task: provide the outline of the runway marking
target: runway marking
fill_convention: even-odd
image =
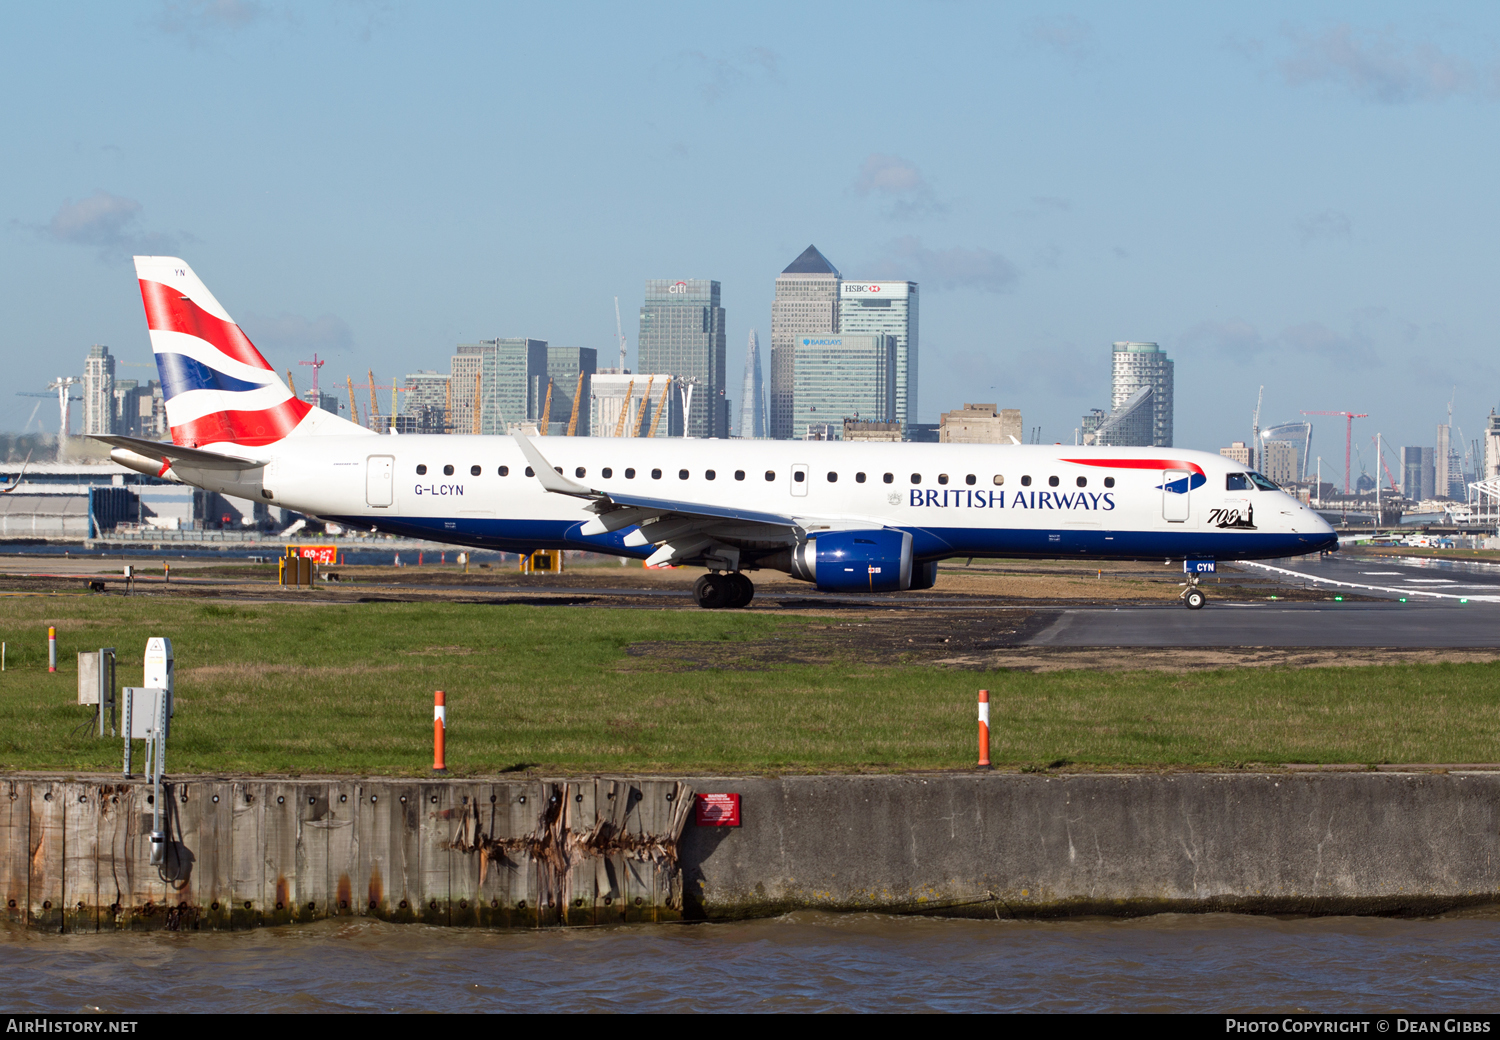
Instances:
[[[1361,573],[1368,576],[1401,576],[1403,572],[1395,571],[1366,571]]]
[[[1340,587],[1364,589],[1398,594],[1428,596],[1428,597],[1476,602],[1500,603],[1500,596],[1486,596],[1478,595],[1466,596],[1426,589],[1397,588],[1341,581],[1290,569],[1277,567],[1254,561],[1239,561],[1239,563],[1306,580],[1310,580]]]
[[[1408,578],[1407,581],[1414,584],[1454,584],[1453,579],[1428,579]]]

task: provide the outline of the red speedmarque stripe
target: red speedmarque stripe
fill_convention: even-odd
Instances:
[[[276,442],[286,437],[311,410],[312,406],[296,399],[289,399],[271,408],[253,411],[224,411],[209,414],[185,424],[171,427],[173,443],[188,447],[221,442],[229,442],[251,446],[260,446]]]
[[[1064,462],[1098,467],[1155,470],[1184,470],[1199,474],[1204,473],[1201,467],[1194,463],[1177,460],[1147,459],[1063,459]]]
[[[182,298],[180,291],[158,282],[141,279],[140,285],[149,328],[158,331],[171,331],[199,337],[237,361],[267,371],[273,371],[248,338],[236,324],[224,321],[205,311],[189,299]]]

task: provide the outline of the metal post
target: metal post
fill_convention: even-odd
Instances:
[[[166,728],[168,716],[168,701],[167,690],[158,691],[156,726],[151,743],[154,747],[153,778],[154,789],[150,863],[155,866],[164,863],[165,845],[165,834],[163,827],[162,779],[166,746]]]
[[[132,774],[132,743],[131,738],[134,703],[133,688],[126,687],[123,692],[122,732],[124,737],[123,777],[128,780]]]
[[[55,673],[57,669],[57,660],[56,631],[55,627],[49,626],[48,633],[49,665],[49,673]]]

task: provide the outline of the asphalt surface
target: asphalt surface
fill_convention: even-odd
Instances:
[[[1314,556],[1268,561],[1264,564],[1238,564],[1249,570],[1259,569],[1278,577],[1315,583],[1335,591],[1344,588],[1362,595],[1453,602],[1460,601],[1500,603],[1500,564],[1405,557]]]

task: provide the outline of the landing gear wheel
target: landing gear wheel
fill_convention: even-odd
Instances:
[[[1184,602],[1187,607],[1194,610],[1202,609],[1206,602],[1206,596],[1200,591],[1196,589],[1189,589],[1184,596]]]
[[[728,583],[730,592],[724,606],[730,608],[742,608],[748,605],[753,598],[755,590],[753,583],[750,579],[741,573],[736,572],[724,575]]]
[[[731,585],[726,574],[709,573],[698,578],[693,587],[693,593],[697,603],[702,609],[717,609],[730,605]]]

